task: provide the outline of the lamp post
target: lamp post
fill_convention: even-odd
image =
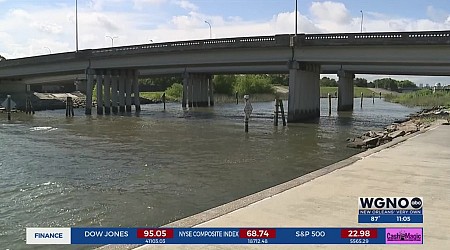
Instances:
[[[295,36],[297,36],[298,32],[298,0],[295,0]]]
[[[364,14],[362,10],[360,11],[361,13],[361,29],[360,27],[361,30],[361,34],[363,32],[363,28]]]
[[[76,14],[75,16],[76,26],[76,52],[78,52],[78,15],[77,0],[75,1],[76,5],[75,3],[76,7],[75,5]]]
[[[114,45],[114,39],[119,37],[115,36],[113,37],[109,36],[105,36],[111,39],[111,47],[115,46]]]
[[[43,48],[48,50],[50,54],[52,54],[52,50],[51,52],[50,48],[46,47],[43,47]]]
[[[203,21],[209,25],[210,33],[210,40],[212,37],[212,29],[211,24],[207,21]]]

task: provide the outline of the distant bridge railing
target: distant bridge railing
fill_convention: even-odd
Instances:
[[[270,36],[245,37],[214,39],[185,41],[181,41],[162,43],[156,43],[107,48],[82,50],[76,52],[71,52],[7,60],[0,62],[0,67],[8,67],[35,64],[69,61],[99,57],[118,56],[122,55],[169,52],[196,50],[218,49],[241,48],[287,47],[295,46],[299,47],[304,46],[369,45],[450,45],[450,31],[426,31],[424,32],[388,32],[366,33],[346,33],[324,34],[300,34],[296,37],[290,34]]]
[[[423,32],[388,32],[366,33],[348,33],[326,34],[314,34],[300,35],[297,40],[297,44],[302,45],[353,45],[357,44],[376,45],[416,45],[414,44],[423,45],[450,44],[450,31],[427,31]]]

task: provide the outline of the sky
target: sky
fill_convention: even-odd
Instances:
[[[111,46],[112,41],[117,46],[147,43],[199,39],[206,39],[210,37],[210,23],[212,38],[268,35],[294,33],[295,21],[295,0],[78,0],[79,49],[91,49]],[[362,22],[364,32],[442,30],[450,30],[450,0],[334,0],[330,1],[312,0],[298,0],[299,21],[298,33],[360,32]],[[75,0],[0,0],[0,55],[9,58],[15,58],[71,51],[75,51]],[[410,79],[416,82],[433,84],[439,82],[450,84],[449,78],[441,77],[403,77],[392,77],[402,79]],[[363,76],[371,80],[379,76]]]

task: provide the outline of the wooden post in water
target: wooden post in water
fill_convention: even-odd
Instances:
[[[332,97],[330,93],[328,93],[328,104],[329,112],[329,116],[331,116],[332,108]]]
[[[239,104],[239,100],[238,95],[239,97],[237,90],[235,93],[236,104]]]
[[[71,117],[69,116],[73,117],[74,116],[73,101],[72,97],[67,97],[66,102],[66,117]]]
[[[164,110],[166,110],[166,96],[165,92],[163,93],[161,98],[164,106]]]
[[[382,97],[382,93],[380,91],[379,93],[379,99],[383,98]]]
[[[373,91],[372,94],[372,96],[373,104],[376,102],[374,101],[375,99],[375,95]]]
[[[275,105],[274,120],[274,126],[278,126],[278,120],[279,106],[279,102],[277,98],[275,100]]]
[[[7,99],[6,108],[8,121],[12,120],[11,119],[11,95],[7,95]]]
[[[284,110],[283,102],[280,98],[279,100],[280,112],[281,112],[282,118],[283,126],[286,126],[286,122]]]
[[[362,91],[361,93],[361,97],[360,106],[362,109],[363,105],[363,100],[364,96]]]

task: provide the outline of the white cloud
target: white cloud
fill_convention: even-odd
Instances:
[[[187,0],[177,0],[176,3],[179,6],[184,9],[192,11],[198,11],[198,6],[194,4]]]
[[[349,12],[344,4],[337,2],[326,1],[324,2],[313,2],[310,8],[310,11],[316,19],[320,20],[318,21],[333,22],[339,24],[343,24],[347,23],[352,20]]]

